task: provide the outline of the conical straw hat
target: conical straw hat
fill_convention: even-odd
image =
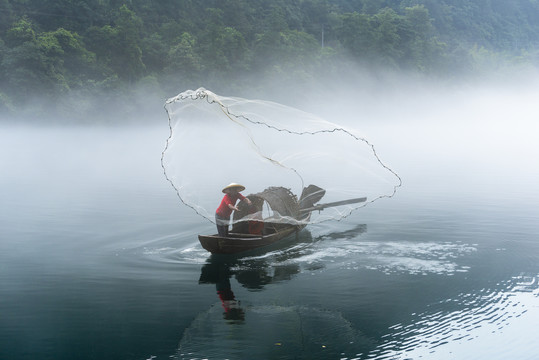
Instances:
[[[242,185],[237,183],[231,183],[224,188],[223,188],[222,192],[225,193],[226,193],[226,190],[233,188],[238,188],[239,193],[240,192],[244,190],[245,190],[245,186]]]

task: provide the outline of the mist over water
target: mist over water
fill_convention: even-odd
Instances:
[[[3,126],[0,130],[0,294],[0,359],[52,358],[57,359],[153,359],[242,358],[255,348],[261,357],[289,358],[408,359],[428,358],[533,359],[539,356],[534,330],[539,316],[539,244],[539,169],[535,164],[538,157],[539,79],[530,77],[525,82],[491,81],[472,85],[438,84],[409,80],[368,79],[350,86],[329,84],[321,88],[300,89],[292,106],[354,129],[375,145],[378,155],[402,177],[403,185],[393,199],[384,199],[356,211],[346,220],[312,225],[281,246],[237,259],[215,259],[200,247],[196,235],[214,232],[214,225],[184,206],[164,176],[160,160],[169,132],[165,110],[156,108],[149,126]],[[244,319],[229,319],[217,291],[232,290]]]

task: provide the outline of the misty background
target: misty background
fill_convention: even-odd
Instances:
[[[491,197],[494,203],[500,191],[518,193],[518,197],[537,197],[534,185],[539,171],[534,165],[537,155],[539,75],[537,57],[539,4],[530,0],[465,2],[455,1],[313,1],[111,1],[24,1],[4,0],[0,2],[0,115],[2,126],[2,165],[4,189],[23,187],[22,193],[71,205],[71,195],[95,201],[94,191],[129,196],[125,189],[157,183],[172,206],[179,206],[164,178],[159,162],[169,131],[164,101],[180,92],[202,86],[220,95],[273,101],[305,111],[354,130],[374,144],[380,158],[404,180],[399,196],[443,193],[450,188]],[[18,201],[13,192],[5,191],[4,213]]]

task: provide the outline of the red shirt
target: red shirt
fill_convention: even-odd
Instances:
[[[227,193],[223,198],[219,206],[216,211],[217,215],[218,215],[224,218],[229,218],[232,213],[233,210],[229,208],[229,204],[233,205],[233,207],[236,203],[238,199],[243,200],[245,199],[245,195],[244,197],[241,193],[237,193],[231,194]]]

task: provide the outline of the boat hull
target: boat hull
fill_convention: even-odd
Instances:
[[[228,237],[222,237],[218,235],[198,235],[202,247],[213,254],[236,254],[256,249],[273,244],[299,231],[303,227],[295,226],[289,226],[274,233],[263,235],[255,235],[234,233],[230,233]]]

